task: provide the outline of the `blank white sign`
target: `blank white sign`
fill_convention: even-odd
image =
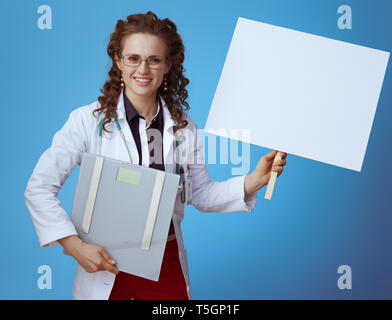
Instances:
[[[390,53],[255,21],[239,17],[204,130],[206,132],[319,161],[345,168],[360,171],[361,169]],[[250,136],[238,137],[234,129],[250,129]]]

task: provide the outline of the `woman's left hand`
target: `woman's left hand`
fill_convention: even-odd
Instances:
[[[278,152],[279,151],[275,150],[261,157],[254,171],[247,175],[245,177],[244,187],[245,191],[245,197],[254,192],[260,189],[267,184],[270,178],[271,172],[272,171],[278,172],[277,176],[279,177],[283,172],[283,168],[287,163],[285,159],[288,155],[284,152],[280,152],[281,160],[274,162],[275,157]]]

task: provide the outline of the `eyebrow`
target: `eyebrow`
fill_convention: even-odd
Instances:
[[[152,56],[148,56],[148,58],[155,57],[163,58],[161,57],[163,56],[157,55],[150,55]],[[134,55],[139,56],[141,55],[134,53],[129,53],[131,52],[124,54],[126,55]]]

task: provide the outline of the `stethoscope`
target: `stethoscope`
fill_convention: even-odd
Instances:
[[[176,174],[180,175],[179,188],[181,192],[181,199],[182,203],[188,202],[186,203],[191,205],[191,194],[190,192],[192,187],[191,185],[192,181],[189,166],[188,167],[188,173],[186,178],[185,176],[183,167],[178,163],[180,163],[179,146],[179,138],[176,130],[174,130],[176,146]],[[131,164],[132,163],[132,159],[130,151],[121,127],[116,117],[112,113],[110,115],[114,121],[122,139],[126,148]],[[105,115],[100,121],[98,137],[98,154],[101,155],[102,140],[102,136],[103,122],[107,119]]]

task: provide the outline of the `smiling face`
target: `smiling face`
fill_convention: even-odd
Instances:
[[[119,58],[116,54],[117,66],[122,72],[122,76],[124,81],[126,93],[130,96],[139,96],[138,98],[147,98],[155,99],[158,89],[162,84],[164,75],[170,70],[171,63],[166,63],[167,47],[163,40],[157,36],[144,33],[135,33],[130,35],[123,40],[122,57],[126,56],[126,63],[129,64],[135,63],[139,57],[150,60],[152,66],[157,63],[160,59],[162,63],[159,69],[154,69],[149,67],[147,60],[142,60],[139,66],[129,66],[124,63],[124,59]]]

